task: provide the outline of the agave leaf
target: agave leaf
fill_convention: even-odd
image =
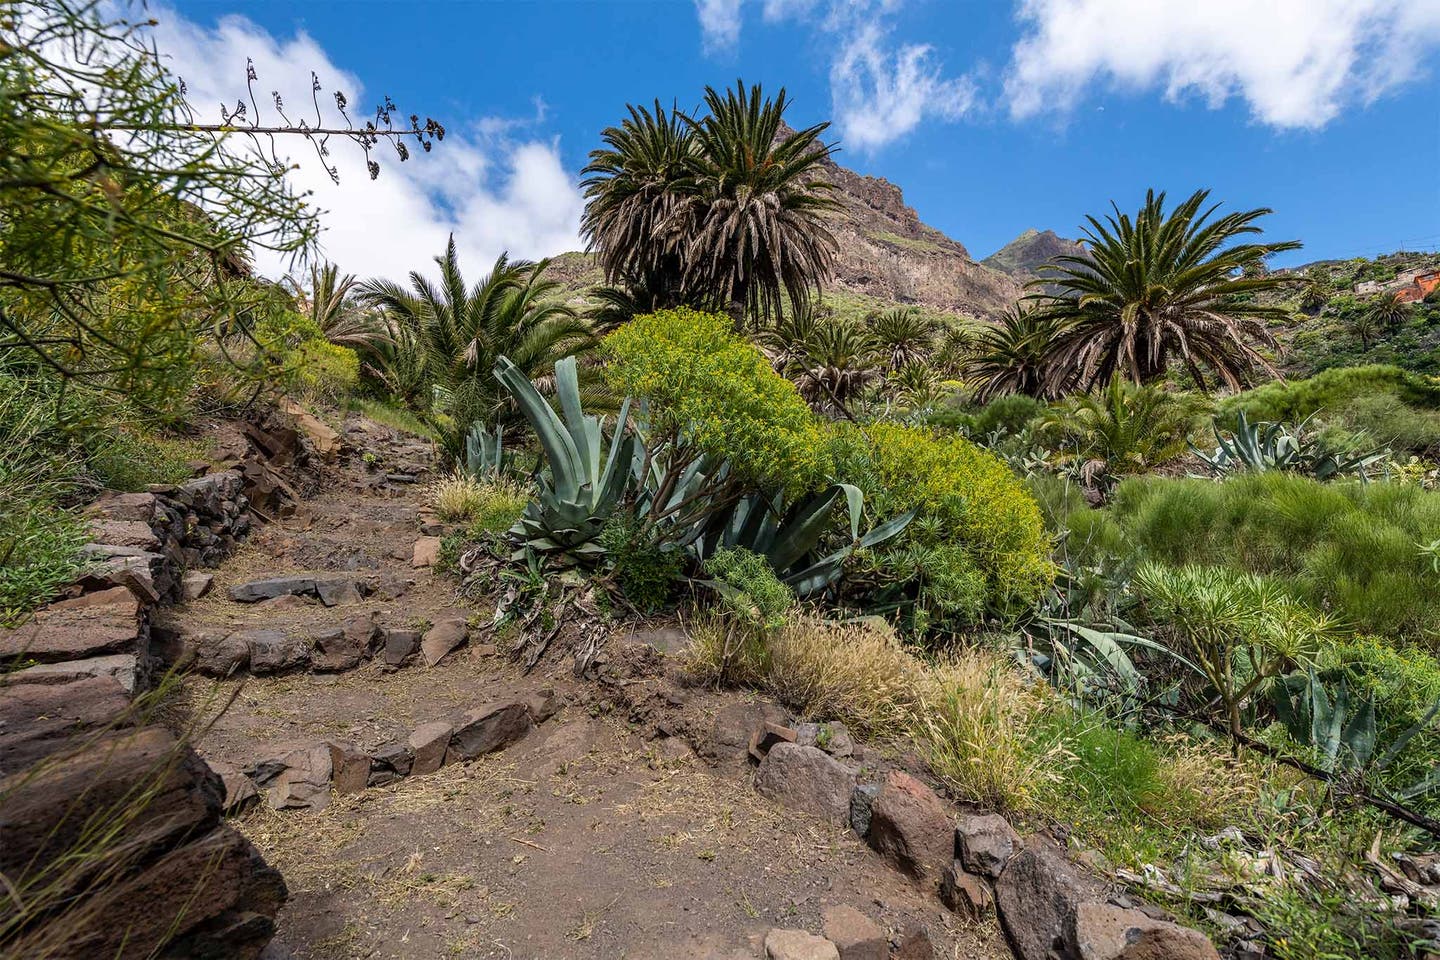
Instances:
[[[552,408],[536,390],[526,376],[508,358],[498,357],[493,373],[512,395],[522,413],[534,429],[549,462],[552,476],[557,492],[566,497],[574,498],[583,479],[579,475],[580,454],[570,433]]]
[[[867,548],[875,546],[897,535],[907,527],[917,514],[917,508],[883,522],[858,538],[856,544],[857,548]]]
[[[791,567],[814,548],[828,525],[831,511],[841,492],[841,485],[834,485],[820,493],[812,494],[790,511],[780,526],[773,545],[766,553],[771,565],[777,570],[783,571]]]

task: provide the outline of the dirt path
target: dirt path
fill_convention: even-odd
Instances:
[[[553,686],[563,704],[557,716],[502,753],[335,799],[320,811],[274,811],[261,804],[237,823],[287,879],[291,898],[281,914],[279,941],[299,958],[756,958],[765,932],[776,925],[819,932],[825,907],[851,904],[894,933],[923,922],[944,959],[1010,956],[994,925],[965,928],[934,899],[888,868],[849,831],[777,807],[751,789],[752,769],[740,758],[702,760],[680,736],[656,739],[656,733],[708,730],[715,711],[742,698],[682,688],[663,658],[646,649],[620,688],[574,681],[564,661],[525,677],[480,637],[431,669],[415,663],[387,673],[378,659],[344,675],[295,674],[245,680],[233,705],[197,745],[207,759],[243,766],[290,740],[347,739],[366,749],[404,737],[416,726],[497,699],[513,699]],[[260,531],[220,572],[210,596],[169,612],[168,625],[182,632],[269,626],[300,634],[370,611],[386,626],[419,625],[458,605],[488,621],[494,604],[459,602],[452,577],[410,568],[422,489],[379,479],[418,458],[414,447],[374,428],[350,439],[373,457],[348,459],[332,482],[295,516]],[[331,608],[298,600],[247,606],[229,600],[227,587],[259,577],[337,570],[371,573],[385,587],[360,603]],[[192,678],[184,691],[193,704],[233,692],[235,684]],[[635,652],[621,643],[620,660]]]

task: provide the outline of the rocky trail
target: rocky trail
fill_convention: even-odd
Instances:
[[[545,659],[527,676],[506,653],[510,642],[490,632],[495,598],[461,599],[455,578],[429,565],[440,528],[423,508],[429,453],[424,444],[352,418],[339,463],[292,515],[262,527],[206,581],[186,584],[196,598],[158,613],[152,640],[196,659],[173,706],[176,723],[209,721],[195,748],[224,778],[232,822],[284,876],[289,892],[270,954],[303,958],[723,958],[1010,957],[995,920],[966,921],[868,847],[847,824],[853,772],[885,761],[860,745],[846,760],[838,812],[818,817],[788,809],[755,789],[750,737],[767,722],[789,723],[778,707],[684,686],[674,661],[656,647],[673,648],[678,631],[661,627],[611,635],[595,679],[577,680],[565,657]]]

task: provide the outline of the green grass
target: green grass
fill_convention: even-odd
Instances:
[[[53,501],[43,498],[27,498],[22,489],[0,485],[0,490],[9,501],[0,513],[0,626],[12,627],[23,621],[30,612],[54,598],[60,590],[72,582],[84,567],[78,550],[88,540],[86,523],[72,511],[59,510]]]
[[[357,411],[378,424],[425,439],[434,440],[436,436],[434,429],[425,423],[412,411],[373,399],[356,399],[352,404],[351,409]]]
[[[942,252],[944,248],[936,242],[917,238],[905,237],[888,231],[878,231],[867,235],[869,239],[891,246],[922,253]]]

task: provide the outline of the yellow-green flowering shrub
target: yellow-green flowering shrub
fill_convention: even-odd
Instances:
[[[652,438],[676,437],[714,461],[728,460],[736,477],[759,486],[783,485],[794,490],[813,488],[824,482],[831,467],[821,426],[792,383],[776,374],[757,348],[731,331],[731,319],[683,308],[637,317],[607,337],[602,346],[610,361],[605,371],[615,394],[645,401]]]
[[[1038,597],[1054,578],[1049,542],[1038,505],[1023,484],[1001,459],[958,435],[938,436],[925,428],[878,422],[861,427],[839,423],[832,429],[837,478],[857,485],[865,494],[867,509],[876,518],[887,518],[915,508],[917,517],[903,535],[877,555],[877,576],[889,569],[907,574],[895,579],[919,582],[919,606],[943,617],[973,618],[979,613],[976,580],[984,582],[984,601],[993,608],[1029,602]],[[927,567],[943,558],[943,576],[927,576]],[[963,570],[966,559],[974,566],[973,575]]]

